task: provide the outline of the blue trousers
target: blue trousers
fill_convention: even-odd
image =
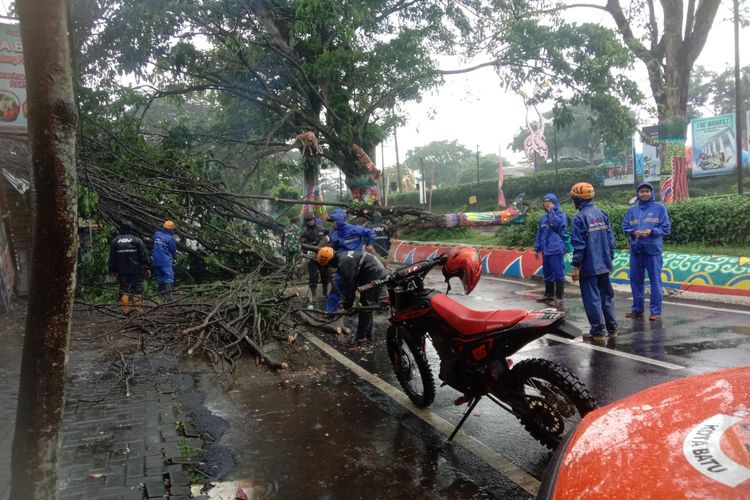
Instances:
[[[565,268],[562,254],[549,255],[543,254],[543,273],[544,281],[558,281],[565,280]]]
[[[580,276],[580,288],[585,312],[591,328],[590,331],[592,335],[600,335],[604,334],[605,327],[607,332],[613,332],[617,330],[617,323],[615,315],[614,298],[614,293],[608,273],[604,273],[599,275],[585,276]]]
[[[645,294],[644,279],[647,271],[649,279],[651,292],[649,302],[650,315],[661,315],[662,309],[662,286],[661,273],[663,265],[663,259],[661,254],[649,255],[651,254],[635,253],[630,253],[630,268],[629,275],[633,301],[631,311],[634,313],[642,313],[644,310]]]
[[[154,266],[154,276],[157,284],[173,284],[175,281],[173,269],[171,266],[167,267],[158,267]]]
[[[337,270],[333,278],[333,285],[330,291],[327,296],[325,308],[326,312],[336,312],[339,308],[342,298],[340,291],[341,282],[339,274]]]

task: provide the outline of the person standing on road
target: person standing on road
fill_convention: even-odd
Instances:
[[[319,249],[317,256],[317,261],[320,265],[336,267],[337,286],[342,296],[343,310],[351,309],[354,304],[357,287],[386,277],[385,267],[377,256],[369,252],[349,251],[335,252],[330,246]],[[347,337],[344,343],[344,347],[353,347],[372,341],[373,321],[373,310],[362,309],[359,313],[356,331]],[[383,291],[382,285],[361,292],[359,302],[363,308],[376,306]]]
[[[379,211],[375,210],[371,216],[369,227],[373,230],[376,236],[376,239],[373,246],[377,254],[383,257],[387,258],[390,247],[390,238],[389,227],[383,222],[383,218]]]
[[[131,221],[122,221],[118,229],[118,235],[110,243],[110,252],[108,264],[109,275],[117,277],[119,284],[119,300],[122,305],[120,310],[125,314],[129,314],[131,310],[131,296],[134,311],[138,313],[142,312],[143,276],[150,276],[150,264],[146,247],[141,238],[136,235],[136,231]]]
[[[166,300],[172,300],[172,287],[175,281],[173,266],[176,253],[176,243],[173,234],[175,227],[175,223],[170,220],[166,220],[163,224],[162,229],[156,231],[153,235],[153,244],[152,263],[154,274],[158,287],[158,292],[161,297]]]
[[[614,235],[607,215],[594,206],[593,199],[596,192],[591,184],[582,182],[574,185],[571,189],[570,194],[579,212],[574,216],[572,224],[573,268],[571,275],[573,281],[580,281],[580,289],[585,312],[590,325],[590,332],[583,338],[604,340],[605,327],[610,337],[618,336],[614,302],[614,294],[609,275],[612,270],[612,263],[614,255]]]
[[[376,240],[376,234],[372,229],[357,225],[348,223],[346,213],[343,209],[336,208],[328,219],[329,222],[333,222],[333,230],[330,236],[330,245],[335,252],[354,251],[361,252],[363,249],[371,253],[375,252],[373,245]],[[336,312],[342,299],[338,285],[340,278],[337,272],[332,281],[332,289],[327,298],[326,305],[326,312]]]
[[[651,183],[643,182],[636,188],[637,202],[628,210],[622,223],[622,230],[630,239],[630,250],[629,277],[633,300],[630,312],[626,313],[626,317],[633,318],[643,317],[645,297],[644,283],[646,271],[650,280],[649,320],[653,321],[661,319],[662,307],[662,284],[661,275],[663,263],[663,250],[662,241],[664,236],[670,233],[670,222],[667,210],[665,206],[655,201]]]
[[[322,226],[318,224],[315,217],[312,212],[307,212],[304,216],[305,227],[300,236],[300,241],[302,253],[310,258],[307,264],[311,302],[314,302],[317,298],[317,289],[318,281],[322,282],[322,298],[325,299],[328,292],[328,286],[330,278],[329,269],[325,266],[318,264],[316,260],[317,251],[328,243],[327,231]],[[316,250],[309,248],[314,246]]]
[[[543,274],[545,287],[544,295],[539,301],[557,305],[562,305],[565,282],[564,254],[569,251],[570,237],[567,227],[567,216],[560,208],[558,198],[550,193],[544,196],[543,204],[546,212],[541,218],[534,245],[534,252],[537,260],[542,253]]]

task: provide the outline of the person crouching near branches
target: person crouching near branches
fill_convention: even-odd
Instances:
[[[119,235],[110,241],[110,252],[108,266],[109,274],[117,277],[119,284],[119,300],[122,305],[121,310],[124,314],[129,314],[131,310],[131,302],[136,313],[142,312],[143,275],[150,276],[150,266],[149,257],[144,243],[141,238],[136,235],[136,231],[131,221],[123,221],[118,228]]]
[[[590,332],[584,335],[584,339],[604,340],[605,327],[610,337],[618,336],[614,302],[614,292],[610,280],[610,275],[614,254],[614,235],[607,215],[596,207],[593,202],[595,191],[592,185],[586,182],[574,184],[570,193],[578,212],[572,219],[572,239],[573,252],[571,277],[573,281],[580,281],[580,289],[585,312],[590,325]]]
[[[332,247],[323,247],[318,251],[317,261],[320,265],[333,267],[337,268],[336,277],[336,284],[341,294],[343,309],[348,310],[352,308],[354,304],[357,287],[368,284],[375,280],[385,279],[386,275],[386,270],[380,259],[374,254],[369,252],[351,251],[334,252]],[[346,338],[343,345],[347,347],[354,347],[372,341],[373,323],[373,311],[365,308],[377,305],[384,290],[382,285],[360,292],[359,304],[365,309],[359,311],[358,320],[356,331]]]
[[[628,210],[622,223],[622,230],[630,239],[630,251],[629,276],[633,300],[631,311],[625,315],[630,318],[638,318],[643,316],[645,296],[644,284],[645,272],[648,273],[650,283],[649,320],[654,321],[661,319],[662,307],[662,282],[661,275],[663,263],[662,248],[662,240],[664,236],[670,233],[671,226],[667,210],[665,206],[655,201],[652,184],[645,182],[636,187],[637,203]]]
[[[569,251],[567,247],[570,243],[570,237],[567,227],[567,216],[560,208],[558,198],[550,193],[544,196],[543,206],[546,212],[541,218],[535,241],[534,248],[535,257],[539,259],[539,253],[542,254],[543,273],[545,288],[544,294],[539,301],[548,303],[552,305],[561,305],[563,300],[565,277],[564,254]]]

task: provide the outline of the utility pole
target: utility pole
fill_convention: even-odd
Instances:
[[[424,168],[424,162],[422,158],[420,158],[420,161],[421,173],[424,196],[425,202],[427,198],[427,186]]]
[[[381,195],[383,199],[383,205],[387,205],[387,200],[385,172],[384,146],[384,141],[381,141],[381,169],[380,183]]]
[[[401,181],[400,166],[398,146],[397,137],[397,129],[394,129],[394,141],[396,160],[396,164],[397,170],[396,174],[397,178],[397,188],[396,190],[399,194],[401,191]]]
[[[743,195],[744,193],[743,179],[742,144],[742,112],[741,89],[740,67],[739,44],[739,0],[734,0],[734,28],[735,50],[735,66],[734,70],[735,76],[735,97],[736,131],[736,158],[737,170],[738,194]]]
[[[477,179],[477,186],[478,186],[480,181],[479,162],[479,145],[477,145],[476,148],[476,159]]]

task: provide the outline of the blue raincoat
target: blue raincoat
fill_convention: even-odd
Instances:
[[[540,220],[540,226],[537,232],[534,247],[535,254],[541,252],[543,257],[543,275],[545,281],[560,281],[565,279],[563,256],[567,251],[566,247],[569,243],[570,238],[567,228],[567,215],[561,210],[557,197],[550,193],[544,196],[544,200],[550,200],[554,205],[553,209],[543,215]]]
[[[361,226],[348,223],[346,213],[343,209],[337,208],[331,214],[330,219],[335,223],[335,227],[330,236],[330,244],[334,250],[338,253],[349,251],[364,251],[365,244],[374,244],[378,237],[372,229]],[[332,289],[328,295],[326,301],[326,311],[331,312],[335,312],[338,308],[341,301],[341,295],[339,291],[342,285],[341,277],[337,270],[334,276]]]
[[[670,233],[671,228],[668,213],[665,206],[655,201],[653,194],[654,190],[651,184],[643,182],[636,189],[636,197],[643,186],[651,189],[651,198],[643,202],[639,197],[636,204],[629,209],[622,223],[622,230],[630,239],[630,268],[629,275],[633,301],[631,312],[638,314],[643,313],[645,298],[645,273],[648,273],[651,290],[649,305],[650,315],[660,316],[662,309],[662,285],[661,274],[663,265],[662,250],[662,241],[664,236]],[[635,231],[651,230],[649,235],[636,237]]]
[[[614,237],[607,214],[595,207],[592,201],[583,201],[578,204],[579,212],[574,216],[572,224],[573,267],[580,268],[580,289],[585,312],[591,328],[591,334],[597,336],[603,335],[605,328],[609,332],[617,331],[614,303],[614,292],[609,278],[614,254]]]
[[[152,265],[154,270],[155,278],[158,284],[174,284],[173,260],[176,254],[176,243],[171,231],[162,229],[155,232],[153,236],[153,244]]]

